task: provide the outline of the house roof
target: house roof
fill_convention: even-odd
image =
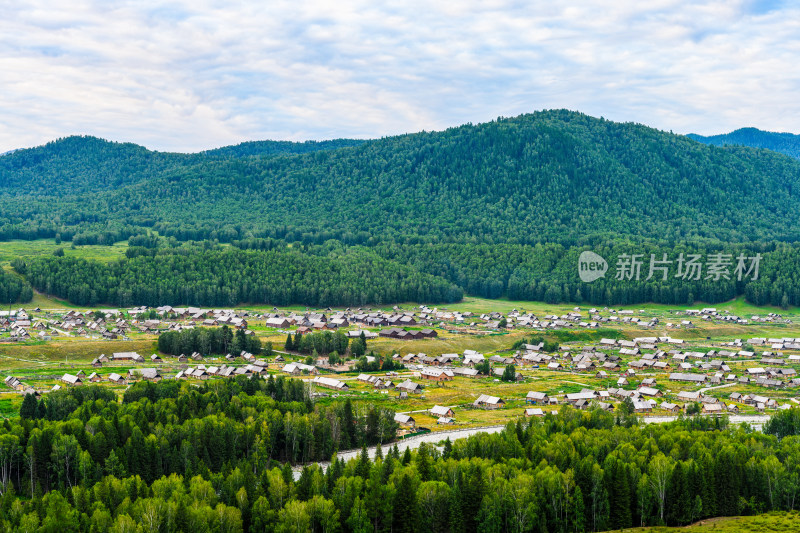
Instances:
[[[450,408],[443,406],[439,406],[437,405],[430,409],[430,413],[433,415],[442,416],[448,416],[451,410]]]
[[[505,402],[498,397],[489,396],[489,395],[482,394],[474,403],[477,404],[486,404],[495,405],[500,404]]]

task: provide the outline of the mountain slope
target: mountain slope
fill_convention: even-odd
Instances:
[[[730,133],[712,136],[704,136],[693,134],[687,136],[702,143],[718,146],[736,145],[767,149],[787,155],[796,159],[800,159],[800,135],[788,133],[780,133],[764,131],[754,128],[741,128]]]
[[[682,241],[800,240],[800,222],[793,215],[800,207],[800,163],[767,151],[736,147],[717,148],[636,124],[620,124],[568,111],[547,111],[482,124],[387,138],[301,154],[251,155],[249,148],[187,155],[155,153],[134,145],[111,143],[89,138],[72,138],[0,158],[0,238],[17,235],[86,234],[117,231],[116,237],[150,227],[179,239],[215,238],[227,241],[252,235],[319,243],[333,237],[351,245],[390,239],[396,242],[556,242],[569,245],[619,238]]]

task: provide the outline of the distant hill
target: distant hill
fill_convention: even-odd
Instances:
[[[129,143],[113,143],[90,137],[69,137],[38,148],[18,151],[0,159],[0,238],[84,234],[117,231],[119,236],[138,228],[152,228],[181,240],[211,238],[227,241],[250,235],[321,242],[330,238],[363,244],[369,240],[477,242],[557,242],[568,245],[622,237],[674,240],[800,240],[800,223],[794,215],[800,208],[800,164],[769,152],[738,147],[714,148],[674,135],[636,124],[621,124],[567,111],[546,111],[487,123],[366,141],[331,141],[327,143],[252,143],[195,154],[159,153]]]
[[[764,131],[754,128],[741,128],[730,133],[712,136],[703,136],[689,133],[688,137],[703,143],[718,146],[736,145],[757,148],[762,148],[785,154],[796,159],[800,159],[800,135],[789,133],[780,133]]]

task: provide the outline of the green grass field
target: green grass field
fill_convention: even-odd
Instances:
[[[63,248],[65,256],[80,257],[88,260],[109,261],[123,257],[128,246],[126,241],[122,241],[110,246],[91,245],[72,247],[71,243],[62,243],[58,246],[53,239],[38,239],[40,240],[28,241],[14,240],[0,243],[0,266],[9,265],[14,258],[30,258],[48,255],[52,255],[57,248]]]
[[[734,517],[727,517],[708,519],[686,527],[655,527],[626,529],[621,531],[632,533],[716,533],[796,532],[800,530],[800,515],[796,512],[782,513],[770,513],[756,516]]]

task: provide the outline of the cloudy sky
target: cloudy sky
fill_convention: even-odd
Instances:
[[[461,0],[457,2],[344,0],[241,2],[197,0],[172,2],[75,0],[71,2],[39,0],[0,0],[0,151],[40,144],[70,134],[91,134],[112,140],[135,142],[157,150],[194,151],[256,139],[306,140],[345,137],[369,138],[452,126],[545,109],[566,108],[619,121],[634,121],[676,133],[720,134],[745,125],[800,134],[800,2],[743,0],[625,0],[547,1]]]

